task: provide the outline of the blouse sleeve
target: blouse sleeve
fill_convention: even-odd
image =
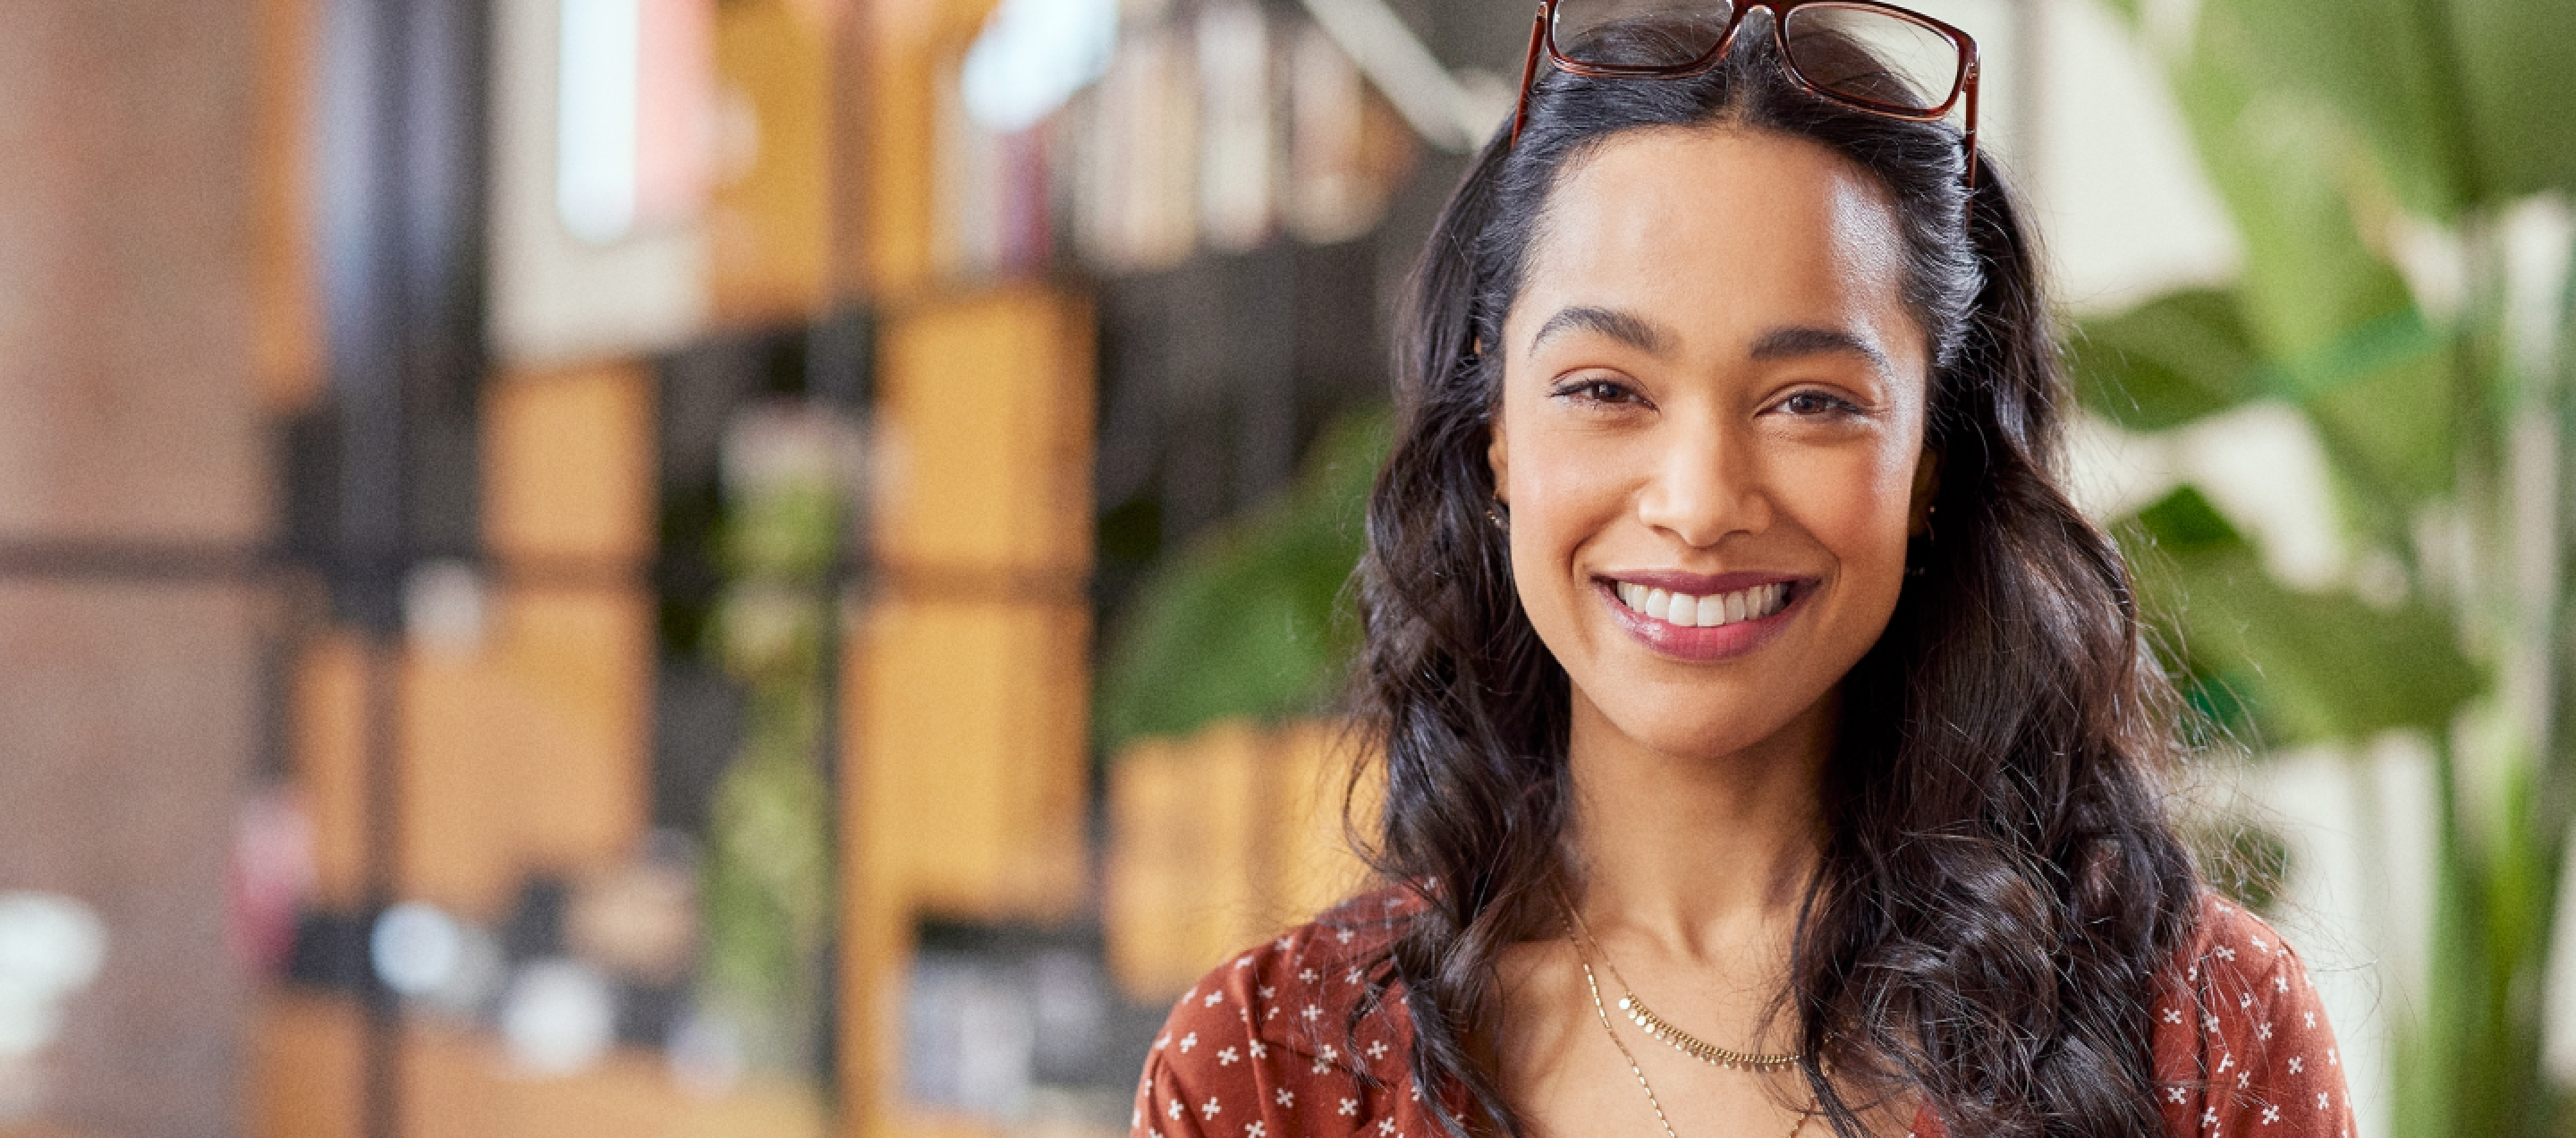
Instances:
[[[2264,921],[2228,903],[2214,899],[2206,904],[2194,954],[2178,983],[2169,985],[2155,1006],[2153,1050],[2160,1098],[2169,1134],[2178,1138],[2351,1138],[2351,1109],[2338,1047],[2321,1002],[2298,955]]]
[[[1144,1067],[1131,1120],[1131,1138],[1184,1138],[1241,1133],[1246,1122],[1257,1119],[1256,1093],[1245,1066],[1238,1061],[1221,1063],[1214,1060],[1222,1045],[1202,1033],[1196,990],[1178,1003],[1152,1047]],[[1230,1041],[1237,1056],[1243,1040]]]
[[[1148,1052],[1131,1117],[1131,1138],[1287,1138],[1287,1129],[1277,1111],[1292,1099],[1269,1094],[1264,1073],[1278,1049],[1253,1030],[1248,1011],[1257,988],[1249,967],[1255,960],[1249,953],[1234,966],[1213,972],[1180,998]]]

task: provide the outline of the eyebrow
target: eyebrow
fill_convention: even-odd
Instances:
[[[1546,320],[1531,338],[1530,349],[1535,349],[1557,335],[1579,331],[1600,334],[1649,354],[1662,355],[1668,350],[1675,338],[1658,325],[1634,314],[1593,306],[1578,305],[1561,309]]]
[[[1600,334],[1648,354],[1661,355],[1670,350],[1676,338],[1658,324],[1632,313],[1590,305],[1575,305],[1559,310],[1540,326],[1530,342],[1531,351],[1563,333],[1586,332]],[[1755,340],[1748,357],[1759,362],[1819,355],[1850,355],[1864,360],[1882,375],[1893,373],[1892,363],[1881,349],[1848,331],[1817,327],[1790,327],[1771,330]]]
[[[1837,329],[1809,327],[1789,327],[1767,332],[1754,342],[1749,357],[1758,361],[1775,360],[1827,354],[1853,355],[1866,360],[1882,375],[1893,374],[1892,364],[1883,351],[1852,333]]]

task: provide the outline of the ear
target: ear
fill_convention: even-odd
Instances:
[[[1932,508],[1938,491],[1940,454],[1927,446],[1920,453],[1912,484],[1909,508],[1908,538],[1924,537],[1930,527]]]
[[[1498,406],[1488,420],[1489,440],[1487,456],[1493,479],[1495,499],[1508,507],[1508,452],[1503,419]]]

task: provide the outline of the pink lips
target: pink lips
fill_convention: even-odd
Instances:
[[[1777,636],[1811,591],[1803,579],[1779,573],[1744,572],[1714,575],[1659,570],[1621,573],[1616,579],[1595,579],[1596,593],[1622,628],[1660,654],[1691,661],[1725,660],[1749,654]],[[1640,613],[1620,601],[1614,590],[1619,582],[1699,596],[1728,593],[1776,582],[1789,582],[1789,596],[1780,610],[1767,616],[1710,627],[1684,627]]]

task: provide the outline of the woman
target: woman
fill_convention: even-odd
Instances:
[[[1521,111],[1468,171],[1430,239],[1404,326],[1397,441],[1371,501],[1361,693],[1385,791],[1371,856],[1390,885],[1221,966],[1182,1000],[1147,1062],[1134,1128],[1139,1135],[1976,1135],[2345,1135],[2350,1115],[2333,1038],[2298,960],[2261,921],[2211,897],[2161,813],[2159,777],[2176,753],[2176,700],[2141,643],[2127,578],[2114,547],[2069,504],[2052,475],[2065,395],[2028,237],[2002,179],[1939,114],[1975,96],[1968,38],[1897,8],[1794,4],[1575,27],[1544,3]]]

